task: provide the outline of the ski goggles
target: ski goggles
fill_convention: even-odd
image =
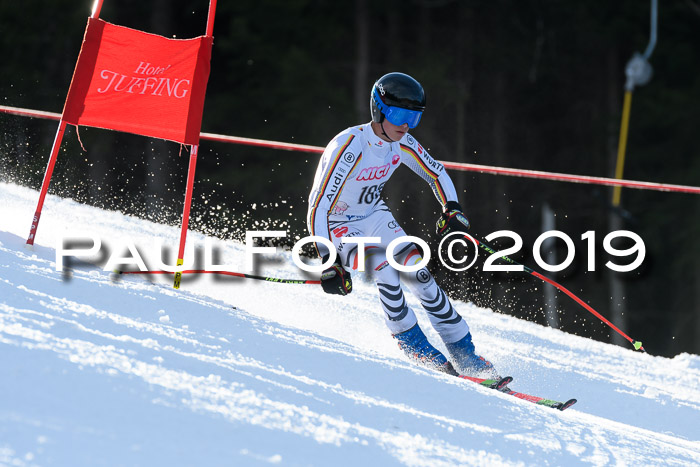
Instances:
[[[411,110],[394,106],[390,106],[383,103],[375,87],[374,92],[374,99],[378,108],[384,115],[387,120],[394,125],[400,126],[406,123],[412,129],[416,127],[419,124],[423,111]]]

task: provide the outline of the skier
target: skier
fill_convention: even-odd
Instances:
[[[496,378],[497,374],[492,364],[476,354],[467,322],[453,309],[449,299],[425,267],[414,273],[400,272],[390,266],[386,258],[385,249],[392,240],[406,235],[381,197],[382,189],[395,170],[403,163],[429,184],[443,208],[443,212],[437,222],[437,233],[442,236],[454,231],[467,231],[469,222],[462,212],[453,183],[442,164],[433,159],[408,131],[419,124],[426,102],[425,93],[419,82],[404,73],[392,72],[381,77],[372,87],[370,96],[371,122],[343,130],[329,143],[320,159],[310,196],[307,223],[311,235],[322,237],[331,241],[337,252],[336,261],[321,273],[321,284],[324,291],[331,294],[348,295],[352,290],[351,269],[358,270],[358,244],[341,242],[342,238],[363,237],[380,237],[382,242],[369,244],[365,248],[365,270],[373,271],[386,324],[400,347],[408,357],[443,372],[455,374],[455,369],[462,374],[486,378]],[[400,281],[406,284],[419,299],[433,326],[445,344],[453,364],[429,342],[418,324],[414,312],[406,303]],[[393,251],[397,264],[414,265],[423,260],[414,243],[403,243]],[[329,260],[330,252],[323,243],[317,242],[316,248],[324,264]]]

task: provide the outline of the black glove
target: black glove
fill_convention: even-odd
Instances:
[[[324,270],[321,275],[321,282],[324,292],[331,294],[348,295],[352,290],[352,282],[350,273],[345,270],[337,259],[331,267]],[[322,262],[325,263],[328,259],[330,255],[323,256]]]
[[[436,232],[441,237],[453,232],[465,232],[465,234],[471,225],[465,215],[462,212],[461,206],[456,201],[448,201],[443,212],[437,221],[436,226]]]

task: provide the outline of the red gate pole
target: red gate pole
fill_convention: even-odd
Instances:
[[[198,145],[192,145],[188,170],[187,184],[186,188],[185,199],[181,229],[179,249],[178,253],[177,266],[183,265],[184,261],[184,254],[186,238],[189,220],[195,170],[198,150]],[[182,272],[180,271],[175,273],[174,284],[174,288],[179,289],[181,280]]]
[[[188,174],[181,229],[179,249],[178,253],[177,266],[182,266],[184,262],[184,254],[186,238],[189,221],[191,203],[196,163],[199,144],[192,145],[188,170]],[[212,37],[213,31],[216,7],[217,0],[210,0],[206,30],[206,36]],[[182,271],[175,272],[174,283],[174,288],[179,289],[181,281]]]
[[[53,144],[50,156],[44,176],[37,206],[32,222],[26,244],[31,247],[34,243],[37,229],[43,206],[57,158],[58,150],[59,152],[66,126],[66,122],[61,119]]]
[[[95,0],[93,4],[93,8],[91,16],[93,18],[99,18],[99,17],[103,2],[103,0]]]
[[[208,13],[208,17],[206,31],[206,36],[212,37],[213,33],[214,22],[215,16],[216,6],[217,0],[210,0],[210,3]]]
[[[26,244],[29,247],[33,246],[43,206],[57,158],[65,131],[66,123],[61,115],[58,129],[54,140],[50,156],[44,176],[37,206],[32,222]],[[91,17],[95,18],[99,17],[100,11],[102,6],[103,0],[95,0]]]

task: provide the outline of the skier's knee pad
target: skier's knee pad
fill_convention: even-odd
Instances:
[[[420,250],[416,244],[411,243],[402,248],[398,252],[394,252],[394,260],[399,264],[405,266],[413,266],[423,261],[423,256]]]

